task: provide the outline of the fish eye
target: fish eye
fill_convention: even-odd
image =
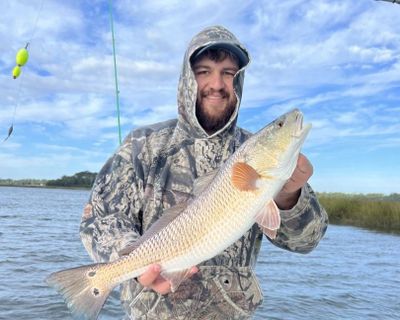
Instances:
[[[277,122],[278,127],[282,128],[284,123],[282,120]]]

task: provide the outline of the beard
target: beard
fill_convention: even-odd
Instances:
[[[206,97],[210,92],[200,93],[201,98],[196,100],[196,116],[199,123],[205,131],[209,134],[214,133],[221,129],[227,124],[235,110],[237,101],[236,96],[232,97],[223,89],[221,93],[227,100],[227,105],[221,113],[215,114],[210,114],[205,106],[202,98]]]

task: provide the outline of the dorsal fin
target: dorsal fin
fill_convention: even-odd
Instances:
[[[118,252],[120,256],[129,254],[144,242],[153,236],[170,223],[177,217],[185,210],[187,206],[187,202],[183,202],[165,210],[160,218],[156,222],[152,224],[150,228],[146,230],[144,234],[136,241]]]
[[[219,170],[216,169],[198,178],[194,181],[193,188],[193,195],[196,196],[197,196],[204,191],[214,178]]]

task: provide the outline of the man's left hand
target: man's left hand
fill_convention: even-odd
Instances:
[[[309,160],[302,154],[300,152],[298,159],[296,167],[292,175],[275,198],[275,202],[280,209],[285,210],[291,209],[297,202],[300,195],[301,189],[306,183],[313,173],[313,167]]]

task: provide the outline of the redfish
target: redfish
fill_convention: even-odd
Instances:
[[[140,276],[151,264],[158,263],[161,267],[161,275],[170,281],[172,291],[176,290],[187,275],[190,268],[217,255],[236,241],[251,228],[254,223],[258,223],[270,238],[274,238],[280,226],[281,220],[278,208],[273,199],[291,176],[296,166],[301,147],[312,125],[303,125],[303,115],[297,108],[281,116],[252,136],[216,171],[198,179],[194,186],[192,199],[186,203],[182,203],[165,211],[160,219],[155,223],[130,247],[125,249],[120,258],[108,263],[100,263],[64,270],[51,274],[47,279],[48,284],[55,287],[63,296],[72,313],[78,318],[89,319],[96,319],[110,292],[122,282]]]

